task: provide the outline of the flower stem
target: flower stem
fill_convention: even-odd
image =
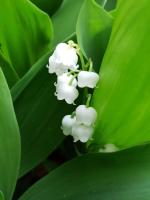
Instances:
[[[77,155],[77,156],[81,156],[82,155],[76,145],[77,144],[74,144],[74,148]]]
[[[76,111],[72,112],[71,117],[72,118],[76,117],[75,116],[75,112]]]
[[[86,107],[89,107],[92,95],[90,94],[88,94],[88,97],[86,103]]]
[[[69,80],[69,85],[73,85],[72,84],[74,80],[77,76],[77,74],[74,74],[70,81]]]
[[[89,72],[92,72],[93,70],[93,63],[91,59],[89,59]]]

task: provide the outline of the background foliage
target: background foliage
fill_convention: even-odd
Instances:
[[[99,199],[104,200],[149,200],[150,192],[150,172],[150,147],[148,143],[150,139],[150,128],[149,124],[150,114],[150,96],[149,71],[150,58],[149,35],[150,5],[148,0],[144,0],[137,4],[135,0],[90,0],[31,0],[0,0],[0,96],[0,200],[18,199],[23,200],[57,200],[66,199],[71,200],[78,199],[95,200]],[[98,118],[95,129],[93,141],[89,145],[74,144],[71,138],[65,138],[60,130],[61,120],[64,115],[72,111],[75,107],[57,101],[54,95],[54,84],[56,77],[48,74],[46,67],[50,54],[58,43],[67,41],[71,39],[78,42],[85,57],[91,57],[94,63],[94,69],[100,73],[100,81],[92,99],[92,104],[98,112]],[[122,151],[104,154],[98,152],[102,146],[109,143],[113,143]],[[82,103],[82,94],[80,99],[78,104]],[[121,150],[131,148],[127,150]]]

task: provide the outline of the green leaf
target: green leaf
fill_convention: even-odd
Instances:
[[[53,46],[54,46],[59,42],[64,40],[64,38],[67,38],[73,35],[76,31],[76,24],[80,9],[84,1],[85,0],[76,0],[75,4],[74,1],[75,0],[64,0],[61,6],[54,16],[53,15],[52,19],[54,30],[54,37]]]
[[[19,77],[24,75],[24,74],[38,59],[40,57],[48,51],[49,51],[52,38],[52,27],[50,19],[47,14],[46,14],[39,9],[30,2],[26,0],[7,0],[1,1],[0,12],[0,42],[2,51],[6,59],[13,67],[16,71]]]
[[[150,153],[150,146],[139,148],[112,154],[94,154],[82,156],[75,159],[69,162],[58,168],[42,179],[30,188],[19,200],[49,200],[50,198],[54,200],[77,200],[75,199],[89,200],[149,200],[150,192],[149,188],[150,186],[150,161],[149,157]]]
[[[31,0],[32,2],[45,12],[49,14],[51,16],[55,13],[61,4],[63,0],[55,0],[57,1],[51,0]]]
[[[1,69],[0,71],[0,153],[0,189],[3,193],[5,197],[6,200],[10,200],[12,196],[15,186],[19,170],[20,158],[20,138],[18,126],[15,115],[12,102],[10,93],[2,71]]]
[[[31,69],[12,90],[12,95],[14,100],[15,100],[14,104],[17,117],[20,129],[21,134],[22,146],[22,151],[21,164],[20,177],[26,173],[34,167],[45,159],[62,141],[64,137],[61,128],[61,123],[62,117],[66,114],[71,112],[70,108],[73,106],[69,106],[65,103],[57,100],[56,96],[54,95],[55,89],[54,83],[56,82],[56,75],[49,75],[46,66],[48,59],[49,55],[44,55]]]
[[[148,0],[141,1],[141,3],[135,6],[136,0],[130,1],[126,1],[120,0],[118,6],[112,32],[111,38],[101,67],[100,74],[101,79],[99,83],[98,87],[95,91],[93,99],[93,104],[98,113],[98,119],[96,125],[96,129],[93,142],[98,147],[103,144],[112,143],[116,145],[120,148],[125,148],[148,142],[150,141],[150,125],[149,121],[150,117],[150,81],[149,77],[150,71],[149,64],[150,66],[150,55],[149,57],[150,47],[149,43],[150,41],[149,34],[150,30],[150,26],[147,25],[150,19],[150,5]],[[132,11],[128,16],[127,12],[132,9]]]
[[[78,42],[82,51],[87,58],[92,58],[94,65],[98,70],[100,65],[100,64],[104,54],[105,50],[106,49],[110,34],[112,25],[112,18],[109,13],[108,13],[100,6],[94,1],[96,0],[86,0],[84,3],[80,12],[77,24],[77,36]]]

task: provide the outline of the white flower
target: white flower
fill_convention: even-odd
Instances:
[[[72,70],[76,70],[78,67],[77,63],[78,61],[78,57],[76,51],[77,50],[68,44],[64,43],[61,43],[57,45],[55,50],[51,57],[50,55],[49,61],[49,65],[47,65],[48,69],[49,69],[49,73],[55,73],[58,75],[64,74],[63,73],[68,71],[68,69]]]
[[[62,120],[62,128],[64,135],[66,135],[67,136],[72,134],[72,127],[75,123],[76,122],[76,118],[71,116],[72,115],[68,115],[64,116],[64,118]]]
[[[69,104],[73,104],[74,102],[77,98],[79,94],[78,90],[74,87],[75,86],[70,85],[63,83],[65,84],[57,85],[56,88],[56,95],[58,100],[64,100]]]
[[[77,107],[76,110],[76,118],[78,123],[88,125],[86,126],[90,126],[94,124],[96,120],[97,116],[97,114],[96,110],[92,107],[86,107],[85,105],[81,105]]]
[[[55,57],[52,55],[49,59],[49,65],[47,65],[48,71],[50,74],[55,73],[57,74],[55,75],[59,75],[58,76],[62,74],[68,70],[65,65],[64,65],[60,62],[56,61]]]
[[[72,79],[72,81],[71,86],[76,87],[77,85],[77,81],[75,77],[74,79],[74,76],[68,73],[65,73],[57,77],[57,85],[68,84],[69,85]]]
[[[86,126],[82,124],[75,123],[72,128],[72,135],[74,139],[74,142],[80,141],[84,143],[88,141],[91,137],[93,133],[93,128],[90,126]]]
[[[106,153],[115,152],[119,150],[119,149],[116,145],[112,144],[105,144],[104,147],[99,149],[99,152],[102,153]]]
[[[93,88],[97,86],[96,85],[99,80],[99,75],[97,73],[93,72],[85,71],[81,71],[80,73],[79,71],[78,78],[78,86],[82,88],[85,87]]]

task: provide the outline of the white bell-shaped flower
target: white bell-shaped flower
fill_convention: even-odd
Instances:
[[[83,124],[89,126],[93,125],[95,122],[97,117],[97,113],[95,109],[92,107],[86,107],[85,105],[81,105],[77,107],[76,110],[76,119],[78,123]]]
[[[72,115],[67,115],[63,117],[62,122],[62,126],[63,134],[67,136],[72,134],[72,128],[76,121],[76,118],[71,116]]]
[[[78,67],[77,63],[78,61],[78,57],[76,51],[77,50],[68,44],[64,43],[61,43],[57,45],[55,50],[51,57],[49,59],[49,65],[47,65],[48,69],[49,69],[49,73],[55,73],[58,75],[64,74],[63,73],[68,71],[68,69],[72,70],[76,70]]]
[[[72,85],[64,84],[60,84],[56,86],[56,95],[58,100],[64,100],[69,104],[73,104],[74,102],[77,98],[79,94],[78,90],[73,86]]]
[[[48,71],[50,74],[55,73],[57,74],[55,75],[59,75],[58,76],[63,74],[64,73],[68,71],[68,70],[65,65],[64,65],[60,62],[56,61],[56,59],[54,55],[52,55],[49,59],[49,65],[47,65]]]
[[[74,76],[68,73],[65,73],[57,77],[57,85],[67,84],[71,84],[71,86],[76,87],[77,85],[77,80],[78,79],[74,78]]]
[[[78,78],[78,85],[80,88],[89,87],[87,88],[92,88],[96,87],[96,85],[99,80],[99,75],[97,73],[88,71],[81,71],[80,73],[79,71]]]
[[[80,141],[84,143],[88,141],[92,136],[94,130],[93,129],[91,126],[87,126],[82,124],[76,123],[75,123],[72,128],[72,135],[74,139],[74,142]]]

